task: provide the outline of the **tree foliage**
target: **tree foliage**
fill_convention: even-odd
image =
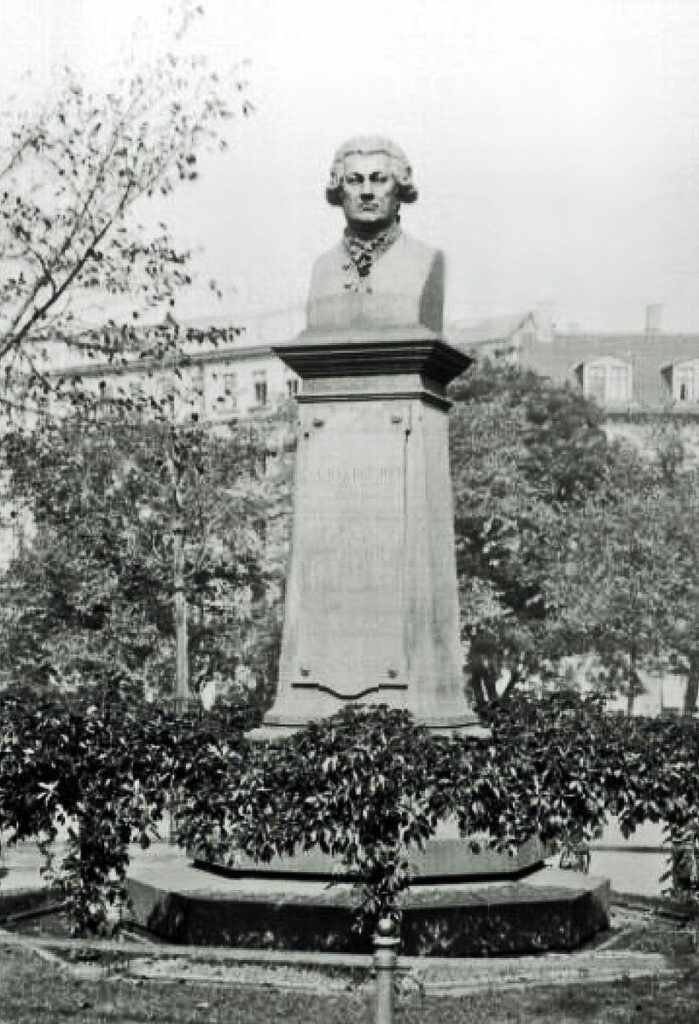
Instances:
[[[498,679],[506,678],[511,684],[539,670],[556,654],[556,611],[548,600],[547,585],[552,568],[551,551],[558,545],[572,513],[614,473],[619,450],[608,443],[601,427],[601,414],[597,407],[569,388],[562,388],[516,367],[481,363],[476,366],[454,387],[450,438],[455,504],[456,548],[462,611],[462,636],[468,647],[468,667],[478,699],[494,699]]]
[[[250,422],[216,434],[197,424],[172,425],[158,420],[130,422],[119,418],[48,421],[43,428],[7,439],[11,490],[31,513],[32,534],[4,578],[5,609],[0,627],[4,678],[40,685],[132,689],[166,695],[172,692],[174,667],[173,550],[175,521],[180,522],[184,536],[184,579],[189,608],[191,678],[195,692],[207,683],[263,702],[274,676],[278,641],[286,487],[284,478],[264,472],[269,424]]]
[[[105,933],[115,910],[126,901],[124,884],[131,843],[147,847],[155,836],[172,788],[202,744],[205,750],[224,730],[231,739],[243,727],[246,719],[218,708],[215,722],[205,716],[188,717],[159,706],[144,704],[135,697],[115,703],[68,700],[65,695],[41,695],[22,690],[3,694],[0,703],[0,835],[13,842],[31,838],[39,839],[45,852],[49,877],[61,890],[76,934]],[[59,864],[53,863],[52,846],[60,827],[67,831],[67,851]]]
[[[675,432],[671,433],[659,446],[659,465],[665,487],[669,495],[668,507],[663,513],[666,523],[666,531],[672,542],[672,567],[675,575],[674,588],[675,599],[671,608],[664,618],[668,639],[670,667],[686,676],[684,711],[688,715],[696,712],[699,695],[699,535],[696,528],[699,505],[699,477],[696,466],[688,457]]]
[[[627,473],[619,466],[616,475],[578,506],[569,518],[564,536],[553,554],[546,588],[548,601],[556,613],[560,652],[594,652],[603,666],[606,682],[623,686],[631,712],[634,698],[641,688],[639,669],[643,666],[667,667],[675,629],[674,620],[687,596],[686,579],[680,564],[683,554],[673,517],[673,501],[653,465],[644,465],[635,457]]]
[[[609,814],[617,815],[626,836],[645,820],[664,823],[670,849],[680,844],[695,858],[699,852],[699,785],[695,768],[699,749],[699,723],[625,718],[605,712],[602,700],[561,691],[539,698],[519,694],[488,709],[491,737],[476,740],[432,735],[399,710],[352,707],[274,744],[246,740],[243,730],[249,722],[232,712],[184,717],[137,701],[74,705],[59,697],[41,701],[4,695],[0,701],[0,832],[13,841],[39,835],[49,842],[62,822],[68,827],[68,854],[54,869],[78,932],[108,930],[111,905],[124,906],[130,842],[147,846],[154,839],[168,793],[177,804],[179,841],[202,856],[234,864],[241,851],[264,863],[274,856],[318,846],[355,878],[360,891],[358,927],[367,936],[379,916],[400,915],[400,898],[411,883],[411,860],[445,818],[456,820],[467,842],[512,850],[531,837],[540,837],[554,850],[586,842],[598,834]]]
[[[201,153],[209,146],[226,146],[223,124],[232,116],[250,111],[241,77],[224,85],[201,57],[188,54],[182,39],[201,10],[188,0],[183,0],[172,34],[172,48],[114,81],[103,93],[88,89],[70,69],[65,69],[46,100],[28,111],[8,103],[0,124],[0,368],[3,386],[0,395],[6,411],[68,390],[50,370],[67,350],[80,357],[121,360],[136,353],[162,358],[179,338],[173,330],[146,335],[136,330],[143,320],[156,325],[172,312],[177,292],[191,283],[193,270],[190,252],[176,245],[166,224],[144,216],[157,197],[168,197],[178,185],[196,180]],[[68,396],[77,401],[75,386]]]
[[[592,655],[596,683],[626,693],[629,712],[641,687],[641,670],[680,670],[690,678],[688,707],[692,708],[691,679],[699,691],[699,625],[691,609],[697,608],[696,477],[687,464],[675,431],[665,430],[643,450],[624,442],[608,440],[601,428],[603,411],[576,391],[547,382],[518,367],[482,363],[457,384],[451,427],[451,450],[455,497],[456,544],[462,611],[462,635],[468,650],[468,669],[478,700],[492,699],[524,678],[561,679],[563,658]]]

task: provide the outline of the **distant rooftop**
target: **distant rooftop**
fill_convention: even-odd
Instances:
[[[544,343],[531,339],[524,340],[517,357],[521,365],[559,382],[568,381],[580,385],[583,366],[606,357],[623,362],[630,367],[631,395],[625,407],[631,411],[658,411],[672,406],[672,394],[667,372],[672,366],[699,359],[699,333],[672,334],[639,332],[630,333],[554,333],[552,343]]]
[[[457,321],[448,325],[445,330],[445,335],[451,344],[460,348],[472,348],[484,345],[491,345],[511,341],[519,332],[526,331],[536,332],[537,324],[535,314],[531,311],[521,313],[492,317],[475,321]]]

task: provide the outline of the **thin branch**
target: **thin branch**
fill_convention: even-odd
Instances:
[[[42,278],[39,279],[34,294],[36,295],[44,285],[49,285],[55,298],[56,291],[56,285],[51,272],[46,262],[39,251],[27,243],[24,250],[24,254],[28,254],[32,258],[38,263],[42,273]]]
[[[0,169],[0,179],[9,174],[19,162],[26,149],[34,145],[41,136],[42,133],[35,133],[32,135],[27,136],[22,144],[10,158],[4,168]]]
[[[31,329],[61,297],[71,285],[85,265],[91,253],[100,243],[112,226],[115,220],[122,214],[128,198],[130,187],[127,187],[118,209],[107,221],[97,234],[93,235],[92,239],[79,259],[61,284],[57,286],[55,295],[51,296],[46,302],[35,310],[29,319],[19,331],[5,343],[0,345],[0,361],[13,348],[18,347]],[[9,331],[14,330],[19,322],[16,317]],[[26,312],[29,303],[25,303],[23,312]],[[35,288],[33,298],[37,293],[39,288]]]

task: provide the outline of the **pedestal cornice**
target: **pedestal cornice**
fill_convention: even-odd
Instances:
[[[417,374],[444,386],[464,371],[472,362],[471,358],[445,342],[435,333],[423,327],[376,328],[329,331],[306,330],[293,342],[273,347],[275,354],[303,380],[333,377],[356,377]]]

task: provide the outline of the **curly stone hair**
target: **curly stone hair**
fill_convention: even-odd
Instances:
[[[380,152],[390,157],[392,171],[395,176],[397,184],[397,197],[401,203],[414,203],[418,197],[418,192],[414,184],[412,169],[403,150],[396,144],[387,138],[378,136],[359,136],[346,141],[335,153],[325,194],[329,205],[341,206],[344,168],[344,161],[347,156],[354,153],[367,154]]]

